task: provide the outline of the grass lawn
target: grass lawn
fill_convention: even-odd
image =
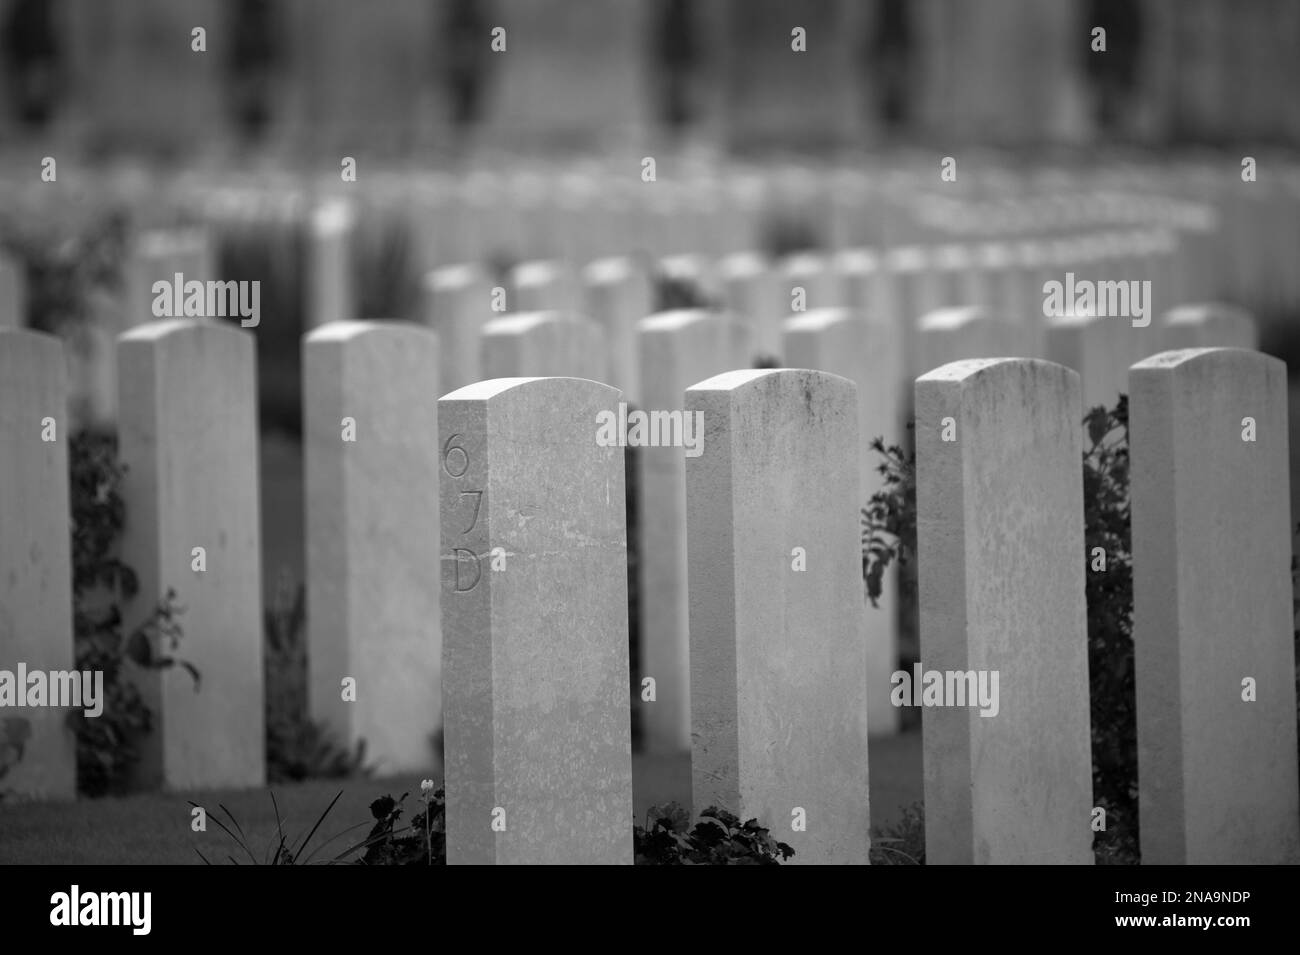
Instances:
[[[268,789],[203,791],[198,793],[154,793],[62,803],[0,803],[0,864],[202,864],[195,848],[214,862],[229,863],[229,855],[244,865],[250,860],[213,821],[211,815],[220,802],[234,813],[260,863],[277,841],[275,815]],[[340,835],[315,857],[319,861],[364,838],[373,820],[367,808],[372,800],[387,793],[396,797],[407,791],[405,820],[418,809],[419,776],[401,776],[378,779],[306,782],[273,787],[290,843],[303,837],[340,789],[344,793],[311,842],[313,846]],[[891,739],[872,739],[870,753],[872,818],[875,825],[888,825],[900,817],[899,807],[920,799],[921,783],[920,733],[910,732]],[[653,757],[634,755],[634,811],[642,823],[647,807],[689,793],[689,759]],[[207,833],[191,832],[191,799],[209,810]]]

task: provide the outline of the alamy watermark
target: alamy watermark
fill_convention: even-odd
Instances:
[[[33,707],[82,708],[85,717],[94,718],[101,716],[104,702],[103,671],[56,671],[28,670],[25,663],[19,662],[16,671],[0,670],[0,707]]]
[[[999,670],[924,670],[919,662],[914,664],[912,672],[901,670],[892,673],[890,701],[895,706],[960,706],[980,707],[980,717],[995,717],[999,711]]]
[[[617,413],[611,410],[603,410],[597,413],[596,420],[597,425],[596,444],[601,447],[684,447],[686,457],[698,457],[702,452],[704,411],[628,411],[626,403],[620,401]]]
[[[185,280],[183,273],[177,272],[173,281],[160,280],[153,283],[151,290],[155,297],[152,303],[152,314],[159,318],[189,317],[210,318],[239,317],[241,327],[249,328],[256,327],[260,321],[260,281]]]
[[[1098,317],[1131,317],[1133,327],[1147,327],[1151,320],[1151,280],[1121,280],[1095,281],[1084,279],[1076,280],[1074,272],[1067,272],[1064,283],[1052,280],[1043,284],[1044,301],[1043,314],[1047,317],[1057,317],[1069,315],[1094,315]]]

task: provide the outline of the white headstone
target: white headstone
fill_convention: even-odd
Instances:
[[[857,397],[852,382],[817,370],[736,370],[700,382],[686,392],[686,412],[703,414],[702,454],[686,458],[689,541],[693,800],[696,813],[715,804],[758,821],[795,849],[795,864],[868,863],[867,654],[860,622],[862,591],[858,514]]]
[[[439,546],[438,511],[429,506],[427,484],[439,465],[437,418],[438,338],[419,326],[393,322],[345,322],[322,326],[303,340],[308,665],[310,717],[327,725],[350,750],[364,739],[368,763],[386,772],[419,772],[433,763],[430,737],[441,721],[441,639],[437,577]],[[344,692],[344,681],[351,679],[351,693]]]
[[[631,863],[632,859],[632,806],[627,613],[627,578],[623,448],[598,442],[599,415],[617,413],[621,393],[605,384],[572,379],[494,379],[460,389],[439,400],[439,428],[447,861],[451,864]]]

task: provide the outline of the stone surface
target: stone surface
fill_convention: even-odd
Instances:
[[[998,673],[998,707],[929,706],[922,709],[927,864],[1092,863],[1090,817],[1092,795],[1085,590],[1079,380],[1073,371],[1043,361],[978,359],[947,364],[916,380],[917,506],[921,666],[927,671],[968,671]],[[942,440],[946,424],[954,440]]]
[[[491,282],[478,266],[462,264],[442,267],[426,273],[421,284],[422,304],[422,322],[437,333],[439,348],[438,386],[447,392],[482,379],[480,334],[483,326],[494,317],[491,308]]]
[[[795,850],[795,864],[868,863],[867,654],[861,627],[862,583],[857,513],[860,506],[855,386],[845,379],[816,370],[736,370],[700,382],[686,392],[686,410],[704,413],[703,454],[686,459],[689,542],[693,808],[732,807],[742,820],[754,817]]]
[[[1135,657],[1142,859],[1144,864],[1294,864],[1300,860],[1300,797],[1297,792],[1295,664],[1289,567],[1291,548],[1286,366],[1275,358],[1239,349],[1195,349],[1161,353],[1133,367],[1130,405]],[[1256,441],[1243,441],[1244,417],[1255,418]],[[1255,701],[1243,700],[1245,678],[1256,681]]]
[[[603,334],[608,383],[622,390],[628,403],[636,404],[640,401],[639,370],[636,353],[635,324],[652,313],[652,290],[648,278],[631,257],[610,257],[591,262],[583,271],[586,314],[601,327]]]
[[[264,782],[263,633],[259,532],[259,503],[254,340],[252,334],[230,324],[190,319],[167,319],[144,324],[119,337],[119,458],[127,469],[121,487],[127,518],[121,544],[122,560],[138,574],[139,594],[122,608],[128,634],[148,618],[169,589],[175,590],[183,635],[174,655],[193,664],[202,676],[199,690],[181,668],[136,672],[133,679],[156,717],[154,731],[138,742],[143,756],[135,777],[142,786],[176,788],[259,786]],[[206,571],[193,570],[195,547],[206,549]]]
[[[718,263],[717,270],[728,310],[752,329],[752,339],[757,353],[779,358],[781,345],[780,325],[782,318],[791,311],[788,289],[783,288],[780,276],[764,256],[756,252],[737,252],[724,256]]]
[[[639,559],[640,645],[639,678],[655,678],[658,696],[655,703],[640,702],[646,749],[651,752],[678,752],[690,750],[690,708],[684,448],[680,447],[639,447],[636,452],[638,470],[640,549]],[[697,382],[738,366],[732,360],[728,320],[716,314],[693,309],[656,314],[641,321],[637,328],[644,410],[666,412],[682,409],[685,390]]]
[[[1100,405],[1109,409],[1115,407],[1119,394],[1128,394],[1128,373],[1131,365],[1161,350],[1162,329],[1155,324],[1145,327],[1134,327],[1130,318],[1075,314],[1048,317],[1046,328],[1046,351],[1048,359],[1077,371],[1081,379],[1084,411]]]
[[[509,312],[524,313],[540,311],[570,311],[579,306],[579,296],[572,270],[562,262],[547,260],[537,260],[520,263],[512,270],[508,306]]]
[[[791,367],[826,371],[852,381],[856,385],[858,432],[856,440],[861,508],[866,506],[871,496],[883,487],[878,468],[884,459],[869,446],[877,438],[882,438],[887,446],[904,442],[905,432],[899,402],[899,342],[892,326],[846,309],[822,309],[789,318],[784,323],[784,352]],[[864,612],[865,644],[867,648],[868,691],[867,696],[869,726],[872,734],[891,734],[899,729],[899,711],[889,701],[890,677],[898,666],[897,572],[892,564],[883,580],[877,608],[867,604]]]
[[[309,329],[337,321],[358,319],[358,303],[353,270],[352,245],[356,229],[356,213],[348,202],[336,199],[326,202],[312,212],[307,224],[304,325]]]
[[[481,361],[483,380],[506,377],[570,376],[603,382],[606,375],[604,336],[600,327],[587,319],[552,311],[519,313],[491,320],[482,326],[481,343]]]
[[[1244,309],[1221,303],[1200,303],[1179,306],[1163,313],[1160,331],[1165,350],[1218,347],[1257,349],[1259,332],[1253,316]]]
[[[16,680],[20,663],[31,671],[71,671],[74,665],[69,519],[68,422],[63,348],[55,336],[0,326],[0,668]],[[76,794],[75,738],[66,721],[69,710],[50,706],[5,708],[0,709],[0,747],[6,764],[14,755],[7,744],[21,737],[22,754],[0,780],[0,790],[21,798],[70,799]],[[47,419],[53,419],[53,440],[45,441]],[[27,684],[14,688],[26,698]]]
[[[446,395],[439,402],[443,657],[448,863],[631,863],[632,811],[627,614],[627,580],[623,449],[597,445],[597,414],[617,410],[621,393],[606,385],[572,378],[487,380]]]
[[[364,739],[367,759],[381,773],[428,771],[435,759],[429,737],[441,723],[441,638],[438,587],[432,585],[439,565],[439,513],[428,505],[428,481],[438,468],[437,413],[438,336],[419,326],[393,322],[342,322],[316,329],[303,342],[308,670],[310,717],[326,724],[349,749]],[[355,680],[354,699],[343,699],[342,680]],[[351,419],[351,430],[345,441],[344,419]]]
[[[1009,357],[1032,357],[1026,328],[1012,324],[978,307],[943,308],[923,315],[916,323],[915,362],[912,366],[912,375],[916,377],[945,364],[970,358]]]

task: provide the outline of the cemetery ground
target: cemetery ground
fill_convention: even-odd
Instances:
[[[155,792],[63,802],[0,803],[0,864],[87,865],[158,864],[203,864],[196,847],[214,864],[251,863],[209,817],[207,833],[192,833],[190,800],[212,811],[223,805],[234,813],[260,863],[278,836],[273,794],[290,841],[302,838],[339,791],[343,794],[309,844],[313,848],[328,842],[314,861],[324,861],[363,838],[373,821],[368,808],[372,801],[386,794],[397,798],[406,793],[404,823],[420,809],[420,778],[418,774],[341,780],[319,779],[255,789],[169,793]],[[886,829],[900,821],[901,809],[921,799],[921,736],[919,728],[891,737],[872,738],[870,752],[872,828]],[[690,787],[688,758],[662,757],[633,753],[634,821],[644,825],[647,809]]]

